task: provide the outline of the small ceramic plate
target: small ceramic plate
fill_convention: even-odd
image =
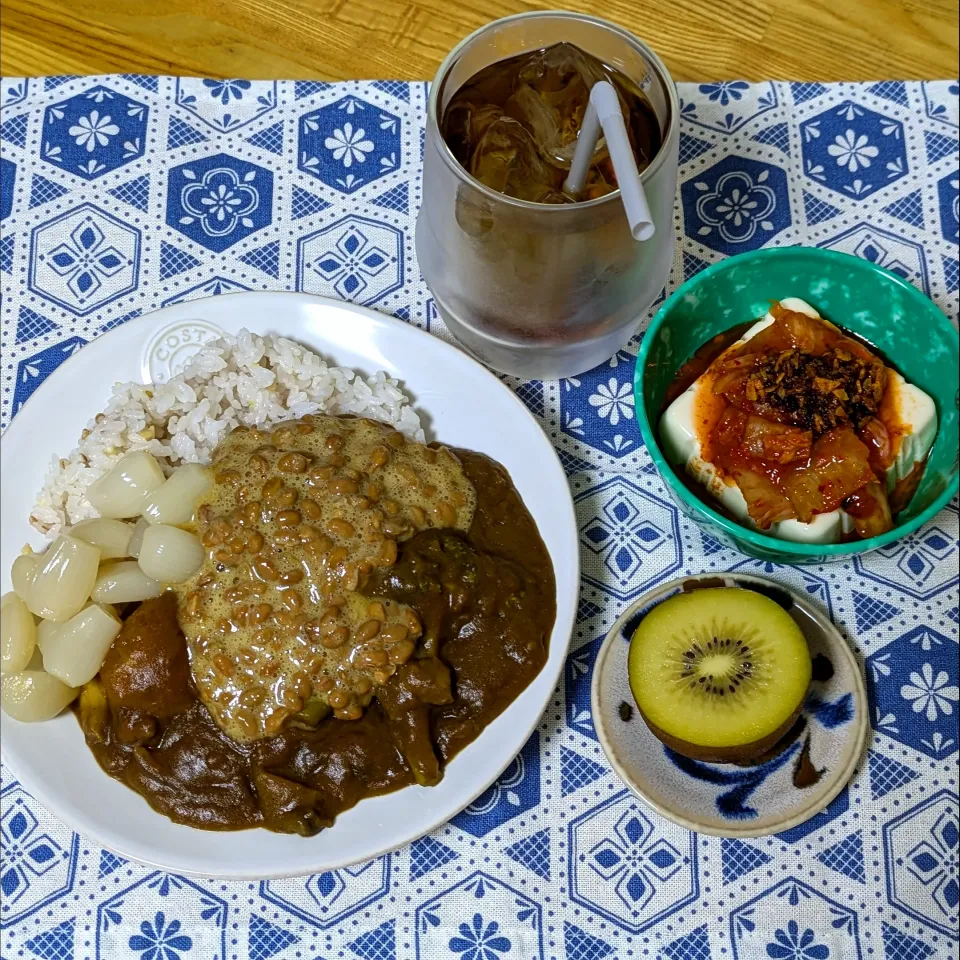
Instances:
[[[127,857],[177,873],[228,878],[297,876],[323,872],[373,858],[434,830],[467,806],[497,778],[523,747],[554,691],[562,668],[575,616],[579,581],[577,529],[569,486],[551,443],[517,396],[496,377],[461,351],[403,322],[368,309],[302,294],[265,292],[227,295],[177,305],[125,323],[82,348],[44,381],[3,434],[1,483],[0,592],[9,590],[9,568],[25,541],[39,548],[41,541],[26,519],[52,456],[68,454],[90,418],[104,407],[114,380],[168,380],[205,341],[240,328],[290,337],[322,354],[328,361],[369,374],[381,369],[400,379],[422,419],[428,438],[483,452],[504,464],[534,517],[552,559],[557,586],[557,614],[546,665],[519,697],[450,764],[441,783],[431,788],[412,786],[388,795],[366,799],[339,817],[335,825],[308,839],[258,830],[219,833],[176,825],[152,810],[142,798],[102,772],[85,744],[78,721],[68,712],[47,723],[25,724],[3,718],[2,756],[24,786],[49,810],[78,832]]]
[[[600,743],[617,774],[647,804],[669,820],[697,832],[726,837],[754,837],[776,833],[802,823],[826,807],[849,780],[862,754],[868,725],[864,682],[852,651],[828,618],[804,598],[764,578],[735,574],[705,574],[671,581],[644,595],[623,613],[610,631],[598,655],[592,681],[592,715]],[[630,640],[642,618],[656,605],[678,592],[721,586],[755,590],[775,600],[790,613],[806,637],[813,660],[813,680],[800,718],[788,735],[759,763],[749,766],[694,761],[674,753],[651,733],[637,710],[628,682],[627,661]]]

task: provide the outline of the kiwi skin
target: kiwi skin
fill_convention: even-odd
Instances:
[[[676,753],[691,759],[705,762],[726,763],[742,763],[751,761],[761,756],[773,747],[788,733],[800,714],[806,698],[806,693],[795,710],[784,722],[781,726],[766,736],[750,743],[727,747],[715,746],[701,746],[675,737],[657,727],[644,713],[637,703],[638,711],[649,729],[659,740]]]

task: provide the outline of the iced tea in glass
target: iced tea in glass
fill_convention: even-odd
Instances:
[[[593,83],[606,80],[612,83],[619,100],[639,172],[647,169],[660,148],[662,139],[658,116],[640,88],[630,78],[572,44],[563,41],[541,50],[521,54],[485,67],[457,91],[441,117],[441,135],[458,161],[480,182],[498,192],[527,202],[560,204],[595,199],[617,190],[616,176],[602,136],[596,147],[582,195],[574,198],[563,192],[562,185],[569,171]]]
[[[676,191],[679,111],[675,87],[658,57],[636,37],[608,22],[572,12],[527,13],[492,23],[465,39],[443,63],[431,90],[424,153],[423,200],[417,223],[416,244],[420,267],[443,320],[458,340],[493,368],[526,378],[572,376],[608,358],[628,340],[666,282],[674,257],[673,205]],[[617,91],[656,229],[655,237],[640,243],[631,236],[603,139],[596,147],[585,192],[576,201],[562,191],[590,87],[599,79],[609,80]]]

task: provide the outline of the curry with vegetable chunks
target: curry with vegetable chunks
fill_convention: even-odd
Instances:
[[[548,551],[505,469],[480,454],[456,450],[456,457],[476,496],[470,527],[425,526],[399,542],[396,562],[373,569],[362,588],[365,601],[398,611],[412,609],[420,626],[413,651],[392,673],[374,681],[370,698],[361,713],[333,715],[330,701],[310,696],[275,734],[252,739],[231,737],[215,719],[197,691],[173,591],[144,602],[127,616],[97,678],[85,687],[76,707],[88,744],[104,771],[141,794],[155,809],[177,822],[208,829],[227,830],[259,827],[311,836],[364,797],[387,793],[413,783],[436,784],[446,765],[521,693],[545,664],[555,615],[555,581]]]

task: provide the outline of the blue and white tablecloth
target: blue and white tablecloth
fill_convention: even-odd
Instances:
[[[400,851],[354,868],[294,880],[226,883],[172,877],[134,865],[78,836],[47,814],[5,770],[2,782],[2,957],[53,960],[302,960],[549,960],[708,960],[919,960],[956,956],[958,929],[958,511],[955,503],[919,533],[851,563],[801,569],[773,567],[733,553],[678,515],[641,444],[632,409],[636,341],[608,363],[573,380],[511,384],[553,439],[570,477],[582,537],[583,599],[562,682],[537,731],[497,784],[444,828]],[[252,289],[301,290],[354,300],[447,338],[416,262],[412,230],[419,205],[426,84],[387,81],[323,83],[106,76],[3,80],[0,270],[3,291],[1,420],[4,426],[49,373],[88,341],[144,312],[192,298]],[[760,571],[802,590],[830,612],[861,656],[869,685],[873,735],[858,774],[823,814],[777,837],[746,841],[695,836],[651,814],[625,790],[605,762],[590,721],[589,688],[593,660],[606,629],[628,602],[659,580],[706,569]],[[668,288],[726,255],[770,245],[807,244],[848,251],[901,273],[956,318],[958,293],[958,87],[956,82],[862,84],[728,82],[683,86],[677,257]]]

